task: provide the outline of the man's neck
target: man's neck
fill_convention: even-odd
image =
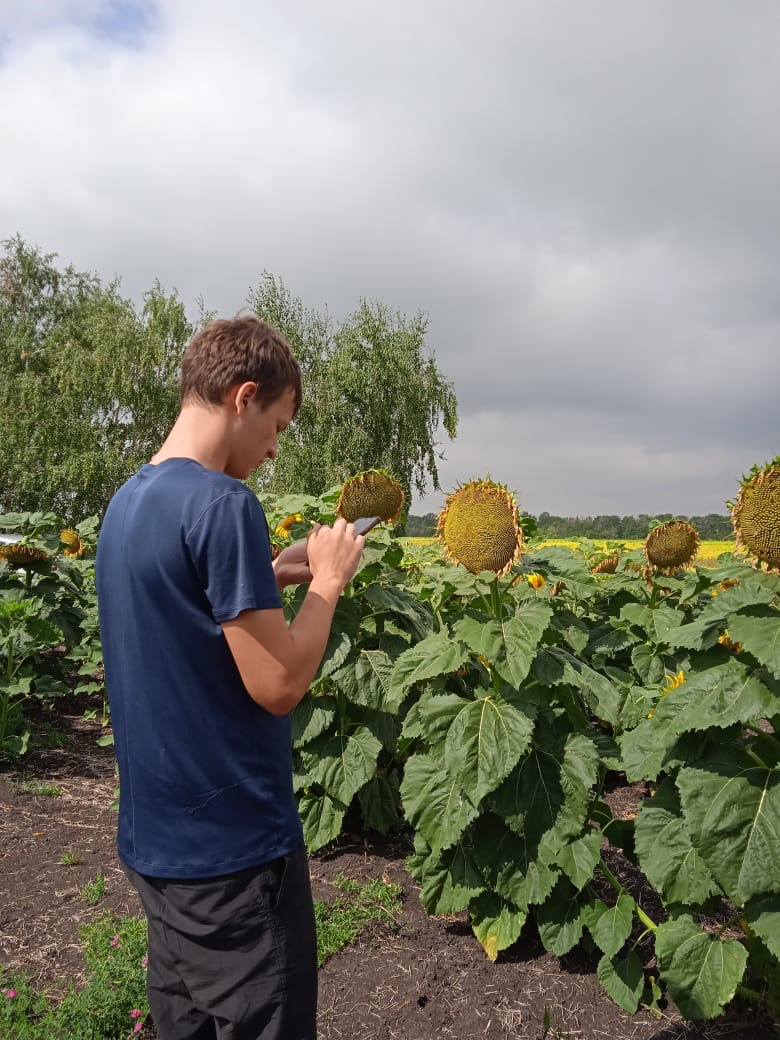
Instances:
[[[228,456],[228,440],[225,425],[225,418],[220,410],[207,408],[196,405],[185,405],[162,446],[149,462],[155,465],[172,458],[190,458],[209,469],[224,472]]]

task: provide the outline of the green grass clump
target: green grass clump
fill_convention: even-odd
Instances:
[[[397,924],[395,915],[400,912],[400,887],[376,879],[363,885],[339,875],[335,880],[336,886],[346,894],[332,901],[315,901],[315,915],[317,926],[318,948],[318,966],[322,966],[329,957],[354,941],[363,929],[372,922],[382,920]]]

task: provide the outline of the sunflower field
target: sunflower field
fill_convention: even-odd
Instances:
[[[439,547],[420,553],[393,537],[391,521],[400,505],[383,478],[357,480],[363,514],[375,514],[369,492],[379,489],[389,523],[368,534],[362,565],[339,602],[331,637],[312,691],[293,712],[295,787],[309,851],[323,849],[346,829],[383,832],[405,828],[414,847],[407,864],[430,914],[468,913],[474,935],[492,961],[533,927],[547,950],[561,957],[579,945],[599,951],[598,978],[611,999],[629,1012],[655,1007],[666,991],[691,1020],[717,1017],[736,997],[780,1013],[780,576],[778,569],[780,461],[748,475],[732,507],[740,555],[729,551],[701,566],[698,533],[678,520],[657,526],[641,546],[547,545],[525,530],[512,493],[491,481],[472,481],[450,495],[439,519]],[[7,552],[0,574],[0,637],[5,653],[3,708],[6,753],[20,753],[24,701],[62,682],[62,668],[99,683],[99,652],[92,605],[89,554],[76,556],[54,520],[18,515],[19,543],[47,554],[35,562]],[[280,548],[347,510],[344,485],[319,498],[296,495],[264,500],[273,543]],[[292,618],[306,592],[304,587],[285,591],[285,609]],[[616,809],[615,789],[632,793],[632,812]],[[89,546],[87,527],[74,533]]]

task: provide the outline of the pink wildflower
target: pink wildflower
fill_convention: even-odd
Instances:
[[[14,989],[10,988],[3,991],[6,999],[13,999],[18,996],[18,992]]]
[[[143,1027],[143,1023],[141,1021],[137,1021],[132,1031],[131,1036],[140,1032]]]
[[[143,1012],[139,1009],[135,1008],[130,1011],[130,1015],[131,1019],[135,1019],[143,1017]]]
[[[148,955],[145,955],[142,957],[141,964],[142,967],[145,971],[148,967]]]
[[[111,947],[118,948],[121,944],[121,938],[119,934],[115,934],[111,940]]]

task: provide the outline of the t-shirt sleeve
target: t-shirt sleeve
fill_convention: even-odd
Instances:
[[[267,524],[262,507],[251,492],[242,489],[227,492],[208,505],[187,534],[187,545],[215,620],[219,623],[234,619],[244,610],[281,608],[282,602],[274,575]]]

